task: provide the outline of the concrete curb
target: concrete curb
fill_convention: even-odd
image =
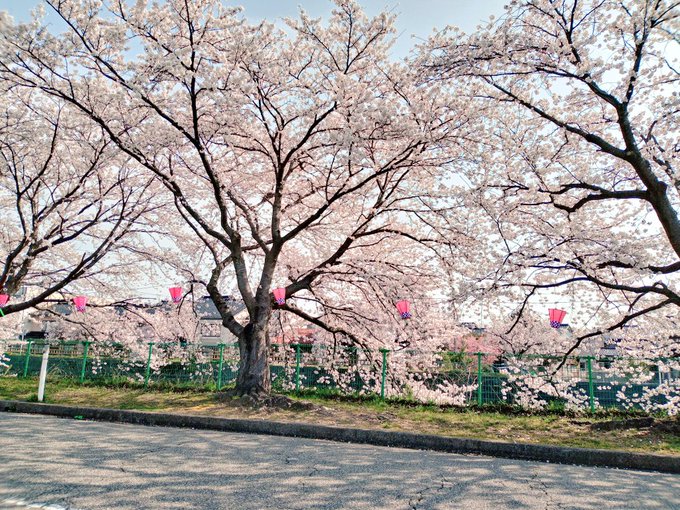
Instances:
[[[226,418],[137,411],[69,406],[0,400],[0,412],[8,412],[38,414],[69,418],[77,416],[90,420],[144,425],[188,428],[316,439],[345,442],[463,454],[474,454],[506,458],[556,463],[663,472],[680,474],[680,456],[635,453],[615,450],[586,449],[530,444],[522,444],[378,430],[344,428],[320,425]]]

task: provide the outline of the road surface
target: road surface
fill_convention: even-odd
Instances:
[[[51,509],[87,510],[98,509],[365,509],[551,509],[680,509],[680,476],[664,474],[530,462],[301,439],[70,420],[40,416],[0,413],[0,508],[17,510],[44,505]]]

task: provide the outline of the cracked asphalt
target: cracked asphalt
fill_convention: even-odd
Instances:
[[[0,413],[0,509],[17,509],[43,505],[55,509],[83,510],[100,509],[342,509],[503,509],[507,508],[538,509],[680,509],[680,476],[675,475],[562,465],[338,443],[315,440],[68,420],[50,417]]]

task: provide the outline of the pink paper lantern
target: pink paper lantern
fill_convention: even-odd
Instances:
[[[276,302],[279,306],[285,304],[285,300],[286,294],[285,288],[277,288],[272,291]]]
[[[77,311],[80,312],[84,312],[86,308],[87,298],[86,296],[77,296],[73,298],[73,302]]]
[[[410,304],[409,301],[405,300],[401,300],[396,303],[396,306],[398,310],[398,311],[403,319],[407,319],[411,318],[410,308]]]
[[[549,311],[549,318],[551,327],[556,328],[560,327],[565,316],[567,312],[563,310],[550,308]]]
[[[183,290],[181,287],[170,287],[169,290],[171,297],[171,298],[174,303],[178,303],[180,302],[182,298]]]
[[[6,294],[0,294],[0,307],[4,306],[8,303],[9,299],[10,296]]]

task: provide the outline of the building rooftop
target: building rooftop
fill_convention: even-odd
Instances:
[[[221,320],[221,317],[217,308],[212,299],[208,296],[204,296],[196,300],[194,307],[195,310],[200,319],[207,320]],[[224,295],[223,298],[227,301],[230,310],[233,315],[237,315],[245,309],[245,305],[242,301],[234,299],[232,296]]]

